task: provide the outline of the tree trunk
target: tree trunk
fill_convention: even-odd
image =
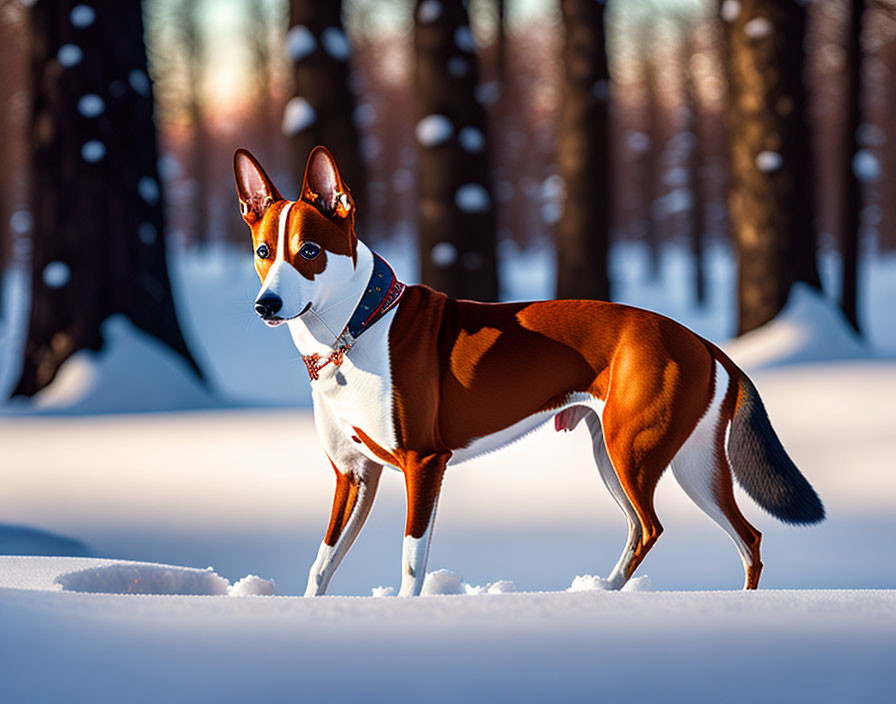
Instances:
[[[560,0],[565,32],[563,55],[564,74],[557,133],[557,166],[565,187],[563,212],[556,231],[558,260],[557,279],[557,296],[561,298],[584,298],[609,300],[610,293],[607,269],[611,208],[611,168],[609,134],[609,77],[605,42],[604,5],[590,0]]]
[[[190,203],[190,211],[192,216],[191,229],[193,244],[204,244],[209,242],[212,225],[212,176],[210,172],[211,153],[202,86],[205,61],[204,52],[204,37],[200,24],[200,13],[203,3],[198,0],[183,0],[176,18],[181,30],[186,64],[187,84],[187,109],[190,125],[189,173],[197,187]]]
[[[850,0],[846,19],[843,76],[844,83],[842,93],[845,104],[842,132],[844,161],[841,167],[841,176],[843,183],[840,232],[842,261],[841,282],[841,306],[846,317],[855,330],[859,331],[857,306],[858,269],[860,214],[862,203],[861,185],[854,167],[854,160],[859,152],[858,131],[861,121],[861,81],[862,63],[861,40],[864,0]]]
[[[4,314],[3,295],[3,285],[4,275],[9,264],[13,236],[11,217],[20,198],[21,158],[21,138],[22,126],[18,108],[20,93],[24,88],[24,47],[23,34],[25,9],[19,4],[5,3],[0,8],[0,64],[3,68],[3,77],[0,83],[0,320]]]
[[[414,83],[417,125],[415,130],[419,159],[419,244],[422,281],[455,297],[494,301],[498,296],[495,245],[496,220],[489,180],[489,153],[484,109],[475,96],[479,73],[473,37],[464,3],[460,0],[443,1],[440,5],[418,0],[415,10],[415,68]]]
[[[690,28],[691,34],[685,38],[682,44],[682,64],[685,71],[684,97],[686,120],[686,131],[691,133],[692,139],[688,149],[687,165],[688,185],[691,196],[690,217],[688,223],[688,240],[691,248],[694,277],[695,299],[699,307],[706,303],[706,278],[704,254],[705,204],[706,203],[703,173],[706,161],[706,139],[702,128],[703,116],[699,92],[690,62],[695,54],[693,34],[695,30]]]
[[[271,27],[279,17],[272,17],[270,8],[266,6],[256,6],[254,0],[247,2],[248,23],[250,30],[250,44],[252,52],[252,79],[256,86],[256,93],[254,97],[254,107],[257,123],[262,131],[262,149],[260,156],[262,163],[271,163],[280,140],[274,125],[274,112],[272,108],[274,102],[273,75],[273,58],[271,50]],[[240,221],[243,231],[245,225]]]
[[[882,141],[879,152],[880,164],[879,179],[876,184],[877,202],[881,210],[881,217],[876,229],[876,246],[878,251],[887,252],[896,251],[896,36],[892,38],[877,50],[877,57],[882,65],[881,78],[879,84],[881,92],[878,107],[879,112],[876,123],[881,130]],[[881,12],[878,8],[871,17],[882,17]]]
[[[8,264],[8,253],[11,241],[11,234],[10,219],[12,212],[12,185],[15,169],[11,156],[11,141],[7,136],[12,132],[10,114],[11,93],[8,89],[5,82],[3,87],[0,91],[0,321],[4,315],[4,278]],[[9,34],[6,30],[6,23],[0,17],[0,52],[6,53],[10,51],[10,39]]]
[[[342,0],[291,0],[287,50],[294,67],[295,96],[285,106],[282,131],[292,142],[293,172],[300,184],[310,151],[317,145],[325,145],[334,156],[354,199],[356,207],[356,223],[362,231],[367,212],[366,203],[366,176],[359,149],[359,136],[355,121],[356,101],[350,87],[349,59],[350,47],[342,26]]]
[[[646,147],[643,154],[643,180],[646,223],[645,237],[648,253],[647,277],[649,281],[658,281],[660,274],[660,245],[665,217],[661,210],[661,199],[663,189],[662,174],[662,159],[664,147],[663,120],[663,110],[659,94],[660,90],[658,72],[654,56],[657,32],[651,25],[649,29],[645,28],[645,35],[651,37],[651,41],[645,42],[647,55],[644,59],[644,82],[646,93]]]
[[[32,267],[32,305],[22,373],[13,394],[33,395],[52,381],[62,363],[78,350],[102,348],[101,323],[112,314],[124,313],[135,325],[167,344],[201,374],[186,346],[176,318],[165,257],[161,184],[157,172],[158,157],[153,119],[152,87],[147,74],[140,1],[107,0],[87,6],[75,0],[41,0],[30,7],[33,32],[31,51],[32,84],[35,90],[31,119],[31,204],[34,217]]]
[[[506,0],[496,0],[496,32],[495,36],[496,54],[496,78],[504,84],[506,80],[507,51],[506,32]]]
[[[730,225],[739,263],[738,289],[739,307],[738,335],[770,321],[782,309],[793,283],[800,280],[819,288],[815,241],[814,177],[809,126],[807,120],[807,96],[803,80],[806,10],[797,0],[745,0],[721,3],[721,14],[725,27],[729,56],[728,136],[731,173],[729,196]]]

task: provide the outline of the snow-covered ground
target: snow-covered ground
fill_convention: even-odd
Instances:
[[[868,261],[863,319],[873,344],[860,346],[825,302],[799,289],[776,322],[726,347],[751,372],[785,445],[826,503],[829,520],[813,528],[784,527],[739,494],[742,510],[764,533],[762,591],[741,594],[742,566],[730,540],[687,499],[669,475],[660,482],[656,505],[666,531],[637,574],[650,574],[627,593],[565,590],[599,583],[585,575],[607,575],[624,543],[626,522],[594,471],[586,435],[544,429],[503,451],[452,469],[446,477],[430,559],[432,575],[426,591],[447,594],[409,601],[387,598],[297,599],[328,518],[334,478],[312,430],[305,373],[285,331],[269,331],[255,321],[249,307],[256,285],[245,262],[222,253],[176,261],[173,274],[186,333],[216,392],[197,386],[163,350],[119,319],[108,322],[109,352],[75,357],[35,409],[14,402],[0,407],[0,554],[52,557],[0,557],[0,683],[3,701],[302,701],[317,695],[333,700],[591,700],[746,701],[877,701],[892,695],[896,677],[888,663],[896,641],[896,562],[892,559],[896,525],[896,423],[891,401],[896,395],[896,261]],[[638,249],[618,248],[613,259],[618,298],[669,313],[716,341],[730,337],[732,268],[722,249],[712,252],[712,297],[705,311],[695,313],[688,296],[686,257],[672,249],[661,284],[645,285]],[[332,583],[333,594],[387,594],[398,581],[404,498],[401,477],[388,472],[367,526]],[[551,271],[531,253],[518,256],[504,293],[517,299],[547,295]],[[0,329],[0,391],[10,389],[21,331],[21,299],[13,290]],[[411,263],[398,247],[386,253],[406,280]]]
[[[896,682],[890,663],[896,640],[896,591],[803,591],[620,593],[598,592],[511,594],[422,597],[416,600],[336,597],[315,600],[249,596],[130,596],[61,591],[73,570],[89,593],[89,575],[103,569],[100,562],[61,558],[0,558],[0,664],[5,702],[253,702],[266,701],[563,702],[567,701],[854,702],[886,700]],[[159,566],[158,582],[163,585],[188,581]],[[192,576],[200,594],[206,585],[201,573]],[[94,586],[103,591],[107,577],[101,573]]]

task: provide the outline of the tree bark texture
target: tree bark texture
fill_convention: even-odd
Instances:
[[[883,136],[883,148],[879,150],[880,164],[880,178],[876,185],[878,205],[881,209],[881,218],[876,230],[876,245],[879,251],[896,251],[896,41],[891,41],[878,49],[877,55],[883,66],[884,79],[877,108],[878,114],[876,124],[881,128]],[[869,19],[882,16],[879,8]]]
[[[685,128],[693,137],[689,146],[687,160],[688,187],[691,195],[690,217],[688,223],[688,239],[692,255],[695,300],[700,307],[706,303],[706,278],[704,250],[705,239],[704,232],[706,225],[705,213],[706,201],[704,174],[706,159],[706,138],[703,132],[703,114],[701,101],[697,84],[691,64],[694,53],[694,40],[692,34],[683,40],[683,49],[682,64],[685,71],[684,94],[686,122]]]
[[[496,60],[496,76],[502,83],[506,81],[507,52],[506,29],[506,0],[495,0],[496,22],[495,32]]]
[[[0,3],[0,64],[3,68],[0,84],[0,319],[4,314],[3,297],[3,282],[6,269],[9,264],[13,237],[11,218],[21,197],[20,189],[22,152],[22,127],[19,107],[20,97],[25,86],[23,57],[25,46],[23,34],[25,9],[18,3]]]
[[[138,327],[164,342],[184,359],[197,375],[201,374],[185,343],[177,321],[165,258],[162,193],[157,171],[158,156],[153,118],[152,87],[147,74],[140,1],[106,0],[87,6],[75,0],[42,0],[31,7],[31,68],[34,91],[31,119],[31,208],[34,215],[30,320],[22,373],[13,394],[32,395],[49,384],[64,361],[80,349],[102,349],[101,323],[112,314],[124,314]]]
[[[556,231],[558,263],[557,276],[557,296],[561,298],[583,298],[609,300],[610,296],[607,261],[611,220],[611,153],[609,139],[609,76],[605,41],[604,4],[588,0],[560,0],[565,32],[563,51],[564,71],[557,134],[557,167],[565,188],[563,212]]]
[[[646,42],[646,55],[644,59],[644,84],[646,92],[646,147],[643,153],[643,181],[646,224],[644,235],[648,256],[647,276],[649,281],[658,281],[660,274],[660,249],[666,217],[661,208],[661,199],[664,187],[662,179],[662,160],[665,144],[665,137],[663,127],[663,108],[660,98],[659,73],[656,64],[655,47],[658,42],[658,33],[652,22],[644,30],[644,35],[651,38]]]
[[[250,44],[252,59],[252,79],[256,86],[256,93],[253,101],[254,105],[255,119],[262,130],[263,146],[262,163],[268,163],[268,157],[273,158],[279,142],[277,131],[274,127],[275,112],[272,108],[275,102],[272,76],[274,60],[271,43],[272,26],[279,26],[279,15],[273,16],[268,6],[258,7],[253,0],[248,0],[246,4],[250,37]],[[240,220],[241,231],[245,224]]]
[[[793,282],[802,281],[820,288],[816,259],[814,175],[809,124],[807,120],[807,96],[803,78],[806,9],[798,0],[742,0],[738,3],[720,3],[728,48],[728,133],[731,180],[728,198],[730,225],[739,263],[738,284],[739,315],[738,334],[742,334],[771,320],[783,308]]]
[[[210,171],[211,153],[202,86],[205,61],[204,52],[204,35],[202,30],[200,13],[204,4],[198,0],[182,0],[174,19],[179,25],[183,44],[187,78],[187,109],[190,125],[189,165],[188,170],[196,186],[195,194],[191,200],[190,211],[192,215],[191,230],[193,244],[205,244],[211,240],[212,214],[212,183],[214,179]]]
[[[840,236],[842,261],[841,280],[841,306],[845,316],[855,330],[859,331],[857,304],[860,216],[862,205],[862,188],[854,167],[854,160],[859,151],[858,132],[861,122],[861,96],[862,52],[861,47],[862,17],[864,9],[864,0],[849,0],[846,16],[842,94],[845,105],[842,130],[844,162],[841,167],[841,177],[843,181]]]
[[[476,98],[479,71],[473,38],[465,5],[461,0],[442,0],[436,13],[433,4],[418,0],[415,9],[414,49],[415,53],[414,82],[417,144],[419,161],[418,210],[421,281],[454,297],[493,301],[499,297],[495,253],[496,220],[489,178],[489,149],[484,108]]]
[[[355,122],[356,99],[351,89],[349,59],[350,47],[343,29],[341,0],[291,0],[287,50],[293,65],[295,95],[287,104],[284,112],[283,133],[292,141],[293,172],[299,184],[302,179],[306,163],[311,150],[318,145],[325,145],[334,156],[356,204],[355,222],[361,231],[367,214],[366,203],[366,175],[359,148],[359,134]]]

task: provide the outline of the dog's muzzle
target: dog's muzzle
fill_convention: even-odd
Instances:
[[[259,297],[256,301],[254,307],[255,311],[263,320],[267,321],[275,319],[283,304],[282,300],[278,295],[268,292]]]

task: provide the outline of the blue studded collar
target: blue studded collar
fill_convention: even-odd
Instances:
[[[399,281],[388,263],[380,256],[373,252],[374,267],[366,289],[347,324],[345,331],[350,341],[356,339],[370,326],[382,317],[396,305],[404,291],[405,285]]]
[[[364,293],[344,329],[337,339],[335,348],[323,361],[320,354],[302,355],[311,381],[317,380],[322,369],[331,364],[335,367],[341,366],[347,353],[361,334],[369,327],[381,318],[398,303],[405,289],[405,284],[399,281],[388,263],[374,252],[374,268]]]

